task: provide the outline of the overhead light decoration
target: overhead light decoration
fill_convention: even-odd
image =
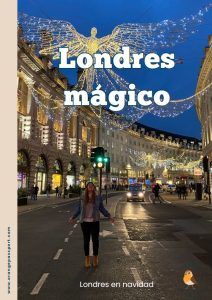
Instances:
[[[99,53],[109,53],[112,58],[121,51],[122,47],[129,47],[132,53],[147,53],[154,52],[161,49],[172,47],[180,43],[185,42],[188,37],[198,31],[198,26],[202,23],[204,14],[212,7],[212,3],[199,10],[196,14],[175,21],[169,20],[164,20],[160,22],[143,24],[137,23],[129,23],[116,26],[110,34],[101,38],[97,38],[97,28],[92,28],[90,37],[86,37],[76,31],[72,24],[66,21],[46,19],[30,16],[23,14],[19,14],[19,24],[23,31],[23,36],[27,41],[35,43],[40,54],[49,56],[54,60],[59,60],[59,47],[68,47],[68,57],[76,57],[83,53],[88,53],[92,55]],[[96,107],[90,107],[98,117],[102,124],[112,129],[122,129],[128,127],[136,121],[142,118],[145,114],[150,113],[160,117],[174,117],[191,108],[194,104],[196,97],[200,97],[207,92],[211,88],[212,84],[209,84],[205,89],[190,97],[177,100],[171,100],[167,106],[160,107],[153,104],[149,107],[145,109],[138,106],[129,106],[123,110],[122,114],[111,114],[105,110],[98,114]],[[93,66],[82,71],[75,89],[85,89],[89,92],[96,86],[101,85],[106,94],[112,90],[127,90],[130,84],[111,69],[95,69]],[[63,108],[67,120],[73,112],[73,107],[70,109]],[[52,113],[53,108],[46,108],[51,119],[55,117]],[[35,95],[35,101],[42,105]]]
[[[192,160],[189,155],[189,154],[184,153],[186,152],[184,151],[176,157],[170,156],[168,155],[167,150],[161,151],[160,153],[157,149],[157,151],[153,151],[151,154],[147,152],[143,151],[137,151],[133,149],[128,148],[129,156],[130,159],[133,165],[134,165],[141,168],[145,168],[149,165],[150,167],[150,165],[155,169],[162,168],[166,169],[185,170],[191,170],[196,167],[200,167],[201,165],[201,156],[200,158],[196,160]]]

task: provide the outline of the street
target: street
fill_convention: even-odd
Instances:
[[[103,299],[171,299],[175,300],[192,299],[211,299],[212,291],[212,212],[209,208],[191,205],[185,201],[178,201],[177,196],[164,195],[163,199],[167,202],[152,204],[146,192],[145,202],[126,202],[125,193],[117,193],[108,199],[106,207],[116,219],[114,227],[106,218],[101,218],[99,265],[97,269],[92,268],[85,270],[84,265],[83,242],[80,224],[71,225],[66,221],[75,210],[78,200],[70,200],[69,202],[47,206],[40,209],[35,209],[19,215],[19,268],[18,272],[19,280],[18,284],[19,300],[36,299],[40,300]],[[184,284],[183,279],[184,272],[188,269],[192,271],[197,282],[193,288]],[[135,282],[143,282],[143,286],[137,287]]]

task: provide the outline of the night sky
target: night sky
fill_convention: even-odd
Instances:
[[[195,13],[202,7],[210,2],[209,0],[123,0],[62,0],[58,1],[54,0],[18,0],[19,11],[38,17],[57,19],[69,21],[76,29],[80,33],[89,36],[91,27],[95,26],[98,30],[98,37],[110,34],[114,27],[123,23],[142,23],[159,22],[165,19],[170,19],[175,20]],[[151,70],[144,68],[137,70],[124,70],[123,76],[128,82],[135,83],[139,89],[149,89],[155,91],[162,89],[167,90],[170,94],[172,99],[180,99],[194,94],[195,92],[199,70],[204,53],[204,48],[208,43],[208,35],[212,33],[212,10],[204,16],[204,21],[199,27],[199,32],[189,37],[187,41],[172,48],[166,49],[162,52],[173,52],[177,58],[183,58],[184,64],[177,64],[176,67],[170,70]],[[167,131],[199,138],[201,137],[201,127],[194,107],[175,118],[159,118],[149,114],[144,117],[140,122],[146,125]],[[73,71],[68,70],[61,72],[67,75],[71,83],[75,83],[76,77]]]

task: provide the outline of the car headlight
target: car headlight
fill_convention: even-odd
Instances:
[[[143,197],[144,196],[143,192],[139,192],[138,195],[139,197]]]
[[[128,192],[127,195],[127,197],[131,197],[132,196],[131,192]]]

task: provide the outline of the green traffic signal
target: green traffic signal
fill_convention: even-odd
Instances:
[[[104,157],[104,162],[107,163],[108,163],[109,159],[108,157]]]
[[[97,162],[103,162],[103,157],[97,157]]]

